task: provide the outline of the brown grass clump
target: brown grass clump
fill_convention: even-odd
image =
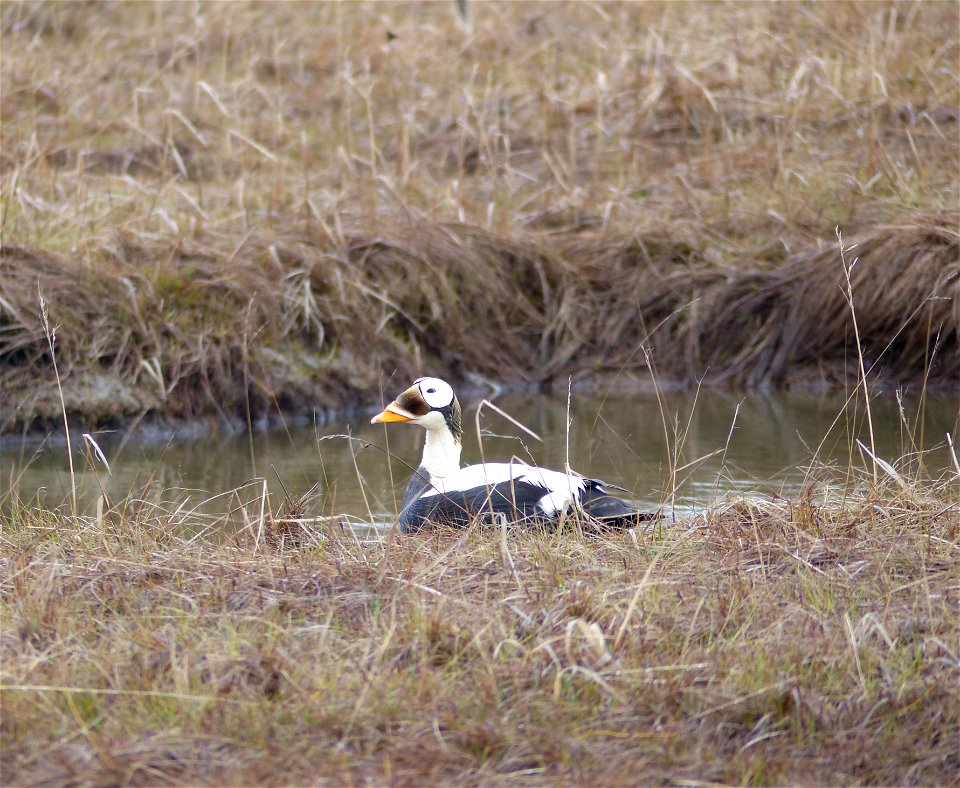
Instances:
[[[576,299],[577,307],[594,322],[577,333],[595,338],[596,349],[610,367],[642,368],[645,360],[636,352],[640,341],[649,346],[657,367],[668,376],[719,383],[776,384],[815,380],[837,383],[854,376],[856,349],[849,305],[845,299],[843,267],[837,247],[790,257],[778,266],[712,266],[693,252],[672,260],[661,249],[648,250],[642,239],[632,239],[617,247],[596,250],[591,256],[595,282],[602,283]],[[851,241],[847,251],[861,341],[872,375],[888,382],[918,380],[928,373],[935,381],[948,382],[960,379],[960,236],[956,231],[959,214],[942,214],[884,227]],[[623,305],[606,314],[603,304]]]
[[[0,768],[7,783],[294,784],[334,781],[413,784],[513,782],[603,784],[703,781],[730,783],[952,784],[960,767],[956,745],[960,711],[956,693],[960,514],[955,481],[881,481],[868,491],[818,482],[796,499],[737,501],[712,507],[694,519],[644,531],[602,537],[477,529],[360,541],[336,522],[307,529],[297,545],[267,536],[275,522],[257,523],[260,501],[251,502],[242,538],[214,542],[185,535],[213,524],[163,501],[132,500],[94,519],[12,505],[1,517]]]
[[[852,347],[834,228],[860,245],[853,279],[867,358],[885,381],[952,381],[957,373],[958,81],[955,4],[702,4],[682,10],[669,4],[476,5],[468,30],[448,5],[18,3],[2,8],[0,218],[0,421],[7,429],[52,419],[59,406],[47,393],[48,358],[36,317],[38,283],[58,329],[67,407],[77,422],[125,422],[144,413],[235,416],[356,404],[392,374],[405,379],[413,370],[536,382],[608,371],[644,374],[648,358],[665,377],[759,384],[842,379]]]
[[[387,369],[404,381],[424,369],[459,380],[470,372],[492,379],[543,383],[559,378],[624,373],[621,379],[646,380],[650,363],[664,377],[687,382],[764,384],[817,381],[836,384],[856,377],[856,348],[838,249],[800,255],[773,269],[743,265],[732,269],[707,262],[701,253],[667,238],[562,237],[533,243],[513,240],[467,225],[389,227],[377,238],[350,238],[338,252],[324,250],[321,239],[301,236],[269,244],[249,241],[240,253],[184,241],[162,252],[133,245],[114,248],[111,259],[94,267],[17,247],[6,248],[0,261],[0,294],[11,318],[0,340],[4,358],[0,379],[6,393],[3,416],[8,427],[37,420],[51,424],[59,415],[60,403],[51,387],[40,386],[51,366],[49,348],[36,312],[37,281],[59,326],[57,350],[69,413],[84,422],[121,421],[150,412],[185,418],[211,412],[233,419],[286,411],[327,410],[370,399]],[[960,376],[960,269],[953,265],[960,251],[952,216],[930,216],[903,227],[883,227],[857,241],[852,277],[860,334],[871,378],[890,383],[952,383]],[[144,269],[142,257],[165,261]]]

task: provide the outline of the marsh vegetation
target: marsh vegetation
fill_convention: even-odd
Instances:
[[[3,774],[15,783],[272,784],[336,780],[347,782],[650,782],[947,784],[957,775],[958,500],[957,478],[921,482],[885,475],[865,494],[825,481],[792,498],[719,505],[683,522],[606,537],[483,528],[363,542],[341,525],[275,517],[256,499],[247,506],[250,527],[223,543],[183,533],[192,520],[173,500],[132,498],[95,517],[21,507],[2,517]]]
[[[955,397],[960,371],[960,279],[957,4],[953,3],[707,4],[476,4],[467,30],[447,4],[3,3],[0,109],[0,430],[8,434],[66,429],[64,500],[49,500],[6,465],[0,499],[0,778],[5,784],[562,783],[944,784],[957,782],[960,462],[942,434],[923,433],[930,389]],[[361,531],[296,488],[283,495],[258,472],[254,425],[371,404],[425,370],[483,390],[488,382],[643,394],[658,408],[644,428],[664,444],[651,503],[675,504],[683,473],[725,442],[698,449],[685,431],[718,386],[839,387],[841,436],[824,430],[840,453],[809,452],[789,484],[749,497],[711,497],[650,527],[591,537],[574,523],[556,533],[476,527],[403,538],[388,529]],[[215,492],[203,507],[154,468],[118,491],[83,429],[195,423],[243,423],[256,484]],[[906,389],[883,421],[875,390]]]
[[[957,7],[933,4],[701,5],[693,12],[666,4],[480,5],[468,33],[447,5],[10,4],[3,7],[2,252],[0,259],[0,417],[7,429],[56,424],[61,404],[52,390],[49,350],[37,317],[38,284],[58,331],[65,401],[78,424],[126,423],[139,416],[237,418],[372,402],[389,374],[406,381],[425,369],[460,383],[469,372],[492,380],[537,383],[617,375],[620,383],[648,382],[652,365],[664,379],[743,384],[842,383],[854,373],[856,350],[835,229],[844,233],[861,341],[874,380],[947,384],[960,376],[958,272]]]

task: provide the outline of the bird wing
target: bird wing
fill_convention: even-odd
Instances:
[[[585,490],[586,480],[581,475],[540,468],[522,463],[488,463],[464,467],[452,474],[432,480],[432,486],[422,494],[422,498],[489,487],[511,482],[528,484],[543,489],[543,495],[538,502],[546,514],[553,514],[577,498]]]

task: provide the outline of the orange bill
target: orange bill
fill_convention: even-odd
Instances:
[[[383,411],[372,419],[370,423],[381,423],[400,422],[411,421],[410,417],[397,412],[391,409],[391,406],[387,406]]]

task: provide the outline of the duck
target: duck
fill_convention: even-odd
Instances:
[[[517,460],[460,466],[463,431],[461,406],[451,385],[437,377],[420,377],[370,421],[375,424],[401,423],[418,425],[426,431],[422,460],[406,486],[398,521],[401,533],[412,533],[428,525],[463,527],[477,521],[496,525],[504,515],[509,522],[555,527],[565,516],[575,514],[594,531],[637,526],[641,521],[659,519],[659,515],[640,511],[634,506],[608,492],[614,485],[573,472],[544,469]]]

